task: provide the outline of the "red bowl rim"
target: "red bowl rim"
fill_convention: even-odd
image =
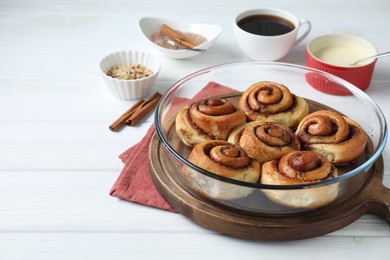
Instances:
[[[313,41],[323,37],[337,37],[344,38],[348,37],[354,39],[358,41],[364,42],[372,46],[375,50],[375,51],[377,55],[378,51],[376,47],[370,42],[362,38],[356,36],[345,34],[326,34],[328,35],[323,35],[315,38],[310,41],[306,46],[306,53],[308,57],[310,57],[318,63],[318,64],[333,70],[352,71],[357,70],[368,67],[374,65],[377,59],[374,59],[370,62],[366,64],[354,66],[340,66],[331,64],[324,61],[316,57],[310,50],[310,45]]]

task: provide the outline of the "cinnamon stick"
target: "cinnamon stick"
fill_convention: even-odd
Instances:
[[[142,118],[146,115],[152,110],[154,109],[160,99],[162,95],[158,92],[154,93],[149,99],[142,103],[138,109],[125,121],[126,125],[133,126]]]
[[[161,32],[162,32],[172,39],[180,44],[181,44],[186,47],[192,48],[200,44],[197,43],[197,42],[192,39],[188,37],[182,33],[169,27],[168,25],[164,24],[160,27]]]
[[[125,112],[116,120],[109,126],[109,128],[111,131],[115,131],[119,129],[136,111],[144,102],[144,100],[142,99],[140,99],[131,107]]]

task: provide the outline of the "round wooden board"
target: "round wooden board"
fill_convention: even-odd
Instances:
[[[228,235],[245,239],[262,240],[293,240],[304,239],[323,235],[341,228],[351,223],[366,213],[372,213],[384,217],[390,226],[390,190],[382,185],[383,169],[383,160],[381,156],[374,165],[366,185],[362,191],[348,201],[336,207],[329,207],[325,210],[314,211],[276,217],[267,215],[261,215],[245,213],[224,208],[219,205],[203,200],[187,191],[172,178],[171,174],[177,174],[176,170],[156,134],[152,139],[149,149],[149,160],[151,177],[157,189],[172,207],[180,213],[194,222],[206,228]]]

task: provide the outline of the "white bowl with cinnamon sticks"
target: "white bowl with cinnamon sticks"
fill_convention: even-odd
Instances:
[[[162,18],[154,17],[144,17],[139,20],[138,25],[140,31],[149,44],[155,48],[160,53],[171,58],[178,59],[184,59],[196,56],[206,51],[215,41],[222,32],[222,27],[218,25],[184,22],[180,22]]]
[[[101,60],[99,69],[110,93],[119,99],[132,100],[138,99],[146,96],[152,89],[160,71],[160,62],[158,58],[146,52],[135,50],[125,50],[112,53],[106,56]]]

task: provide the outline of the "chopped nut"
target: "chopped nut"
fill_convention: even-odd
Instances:
[[[128,80],[139,79],[147,77],[153,74],[153,71],[152,71],[145,66],[141,64],[126,65],[120,64],[121,65],[116,65],[112,67],[111,68],[107,73],[108,76],[119,79]]]

